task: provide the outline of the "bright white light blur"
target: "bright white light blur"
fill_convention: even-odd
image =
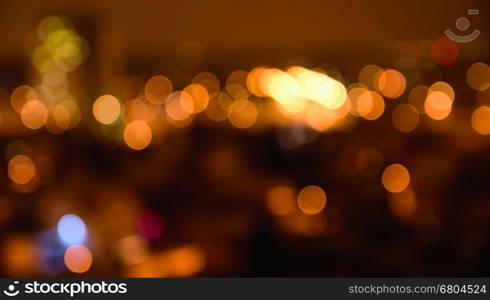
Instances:
[[[67,214],[62,217],[58,222],[57,229],[58,234],[63,243],[68,245],[79,244],[83,243],[85,241],[86,233],[86,227],[82,219],[75,215],[71,214]]]
[[[295,78],[301,87],[303,97],[304,97],[320,104],[329,109],[336,109],[341,107],[345,103],[347,96],[347,92],[343,84],[335,80],[324,74],[309,70],[308,69],[296,66],[289,69],[288,73]]]

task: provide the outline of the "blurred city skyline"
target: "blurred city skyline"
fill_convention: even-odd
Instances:
[[[490,256],[490,182],[488,157],[490,128],[489,5],[488,1],[303,1],[231,2],[222,0],[202,1],[29,1],[0,2],[0,209],[0,276],[117,276],[140,277],[242,276],[488,276]],[[463,33],[478,29],[483,33],[471,43],[457,43],[444,35],[446,29],[456,30],[455,21],[465,15],[471,24]],[[468,9],[479,9],[479,15],[467,16]]]

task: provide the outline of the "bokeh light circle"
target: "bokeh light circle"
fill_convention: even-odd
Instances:
[[[295,211],[296,203],[296,194],[294,190],[290,187],[285,185],[281,185],[271,188],[267,193],[265,199],[267,208],[273,213],[277,215],[286,215],[290,214]]]
[[[454,63],[458,57],[459,53],[459,49],[457,43],[452,40],[446,37],[442,37],[435,40],[432,45],[431,50],[431,55],[435,62],[441,65],[449,65]]]
[[[490,88],[490,67],[484,63],[478,62],[471,65],[468,69],[466,75],[466,80],[470,87],[478,91],[482,91]]]
[[[302,212],[311,215],[317,214],[323,210],[327,202],[327,195],[321,187],[315,185],[311,185],[302,189],[299,194],[297,200],[298,206]]]
[[[490,107],[488,106],[481,106],[474,110],[472,114],[471,119],[471,124],[474,130],[480,134],[485,135],[486,135],[490,134]]]
[[[9,161],[8,166],[8,175],[12,181],[18,184],[25,184],[29,182],[35,177],[36,169],[32,159],[25,155],[16,155]]]
[[[22,108],[21,113],[21,117],[23,124],[27,127],[31,129],[37,129],[41,128],[45,124],[48,119],[48,111],[46,105],[42,102],[38,100],[29,100]]]
[[[376,92],[370,91],[366,91],[361,94],[358,99],[356,105],[357,111],[364,119],[369,120],[375,120],[379,118],[383,114],[385,107],[385,103],[381,95]]]
[[[120,118],[121,112],[121,105],[118,99],[111,95],[103,95],[96,99],[93,105],[93,114],[96,120],[101,123],[107,125],[111,124],[115,122]]]
[[[411,131],[415,129],[419,122],[419,114],[417,110],[411,105],[406,103],[402,103],[395,108],[392,114],[392,121],[395,128],[401,132],[405,132],[406,133]]]
[[[134,150],[141,150],[147,147],[150,143],[152,139],[152,130],[150,126],[145,122],[141,120],[136,120],[129,123],[124,130],[124,140],[128,147]]]
[[[396,70],[392,69],[385,70],[379,75],[377,83],[377,87],[379,91],[383,96],[394,99],[400,97],[404,93],[406,86],[406,80],[402,73]]]
[[[410,182],[410,175],[407,169],[403,165],[399,164],[391,164],[383,171],[382,176],[382,184],[388,191],[393,193],[397,193],[401,192],[407,188]]]
[[[66,249],[64,256],[64,261],[66,266],[71,272],[76,273],[83,273],[89,270],[92,264],[93,258],[90,250],[86,247],[82,245],[73,245]]]
[[[80,244],[84,242],[86,237],[86,228],[85,224],[81,218],[73,214],[67,214],[62,217],[58,222],[57,227],[57,231],[60,238],[65,244],[71,245],[76,244]]]

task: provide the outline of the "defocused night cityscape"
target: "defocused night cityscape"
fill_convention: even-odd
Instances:
[[[30,2],[23,0],[0,3],[0,156],[0,275],[12,277],[135,277],[324,276],[490,276],[490,6],[488,1],[307,1],[227,2],[223,0],[166,2],[149,0],[135,2],[99,1],[57,1]],[[453,35],[472,37],[469,42]]]

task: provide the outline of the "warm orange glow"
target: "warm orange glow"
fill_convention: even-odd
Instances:
[[[427,115],[431,118],[435,120],[441,120],[447,117],[450,113],[452,109],[452,101],[450,97],[445,93],[441,91],[435,91],[433,92],[429,92],[424,105],[424,109]]]
[[[45,104],[38,100],[29,100],[22,108],[21,113],[21,117],[23,124],[27,127],[31,129],[38,129],[42,127],[46,122],[48,118],[48,111]]]
[[[419,114],[415,108],[411,105],[406,103],[401,103],[403,104],[398,105],[393,112],[392,117],[392,122],[396,129],[402,132],[409,132],[415,129],[419,122]]]
[[[184,246],[164,252],[158,259],[158,266],[161,271],[163,276],[168,277],[186,277],[191,276],[197,273],[203,269],[206,262],[206,258],[204,253],[199,247],[188,245],[190,246]]]
[[[124,264],[129,265],[140,263],[147,259],[148,255],[149,255],[147,242],[142,238],[136,235],[132,235],[121,239],[117,245],[117,251],[120,257]]]
[[[24,106],[28,101],[40,99],[36,91],[31,87],[26,85],[22,85],[13,90],[10,97],[10,102],[12,107],[16,112],[21,113],[21,111]]]
[[[431,85],[428,92],[429,94],[433,92],[438,91],[445,93],[449,98],[451,101],[452,102],[454,101],[455,97],[455,93],[452,87],[447,83],[442,81],[438,81]]]
[[[258,67],[256,68],[255,68],[248,74],[246,83],[247,85],[248,90],[252,93],[257,96],[262,97],[266,96],[265,92],[261,89],[260,84],[262,77],[267,70],[266,68],[262,67]]]
[[[152,137],[152,131],[146,122],[140,120],[136,120],[128,124],[124,130],[124,140],[127,145],[132,149],[137,150],[141,150],[145,148],[150,144]]]
[[[192,105],[187,105],[187,109],[188,108],[192,107],[191,111],[187,111],[195,114],[202,112],[207,107],[209,100],[209,96],[208,92],[206,88],[200,84],[189,84],[184,90],[184,92],[188,93],[191,97],[192,101]]]
[[[174,272],[176,276],[190,276],[200,271],[204,267],[205,263],[205,257],[203,252],[199,248],[191,246],[187,246],[178,249],[173,252],[171,256],[173,263]]]
[[[230,84],[226,86],[225,89],[230,96],[234,99],[248,98],[250,95],[246,88],[238,84]]]
[[[332,110],[333,116],[333,118],[337,120],[341,119],[345,117],[350,113],[352,109],[352,105],[351,101],[349,97],[347,97],[345,103],[340,107],[334,110]]]
[[[287,73],[295,78],[301,88],[301,94],[304,98],[309,99],[322,105],[329,109],[336,109],[344,105],[347,97],[347,92],[345,86],[341,83],[333,79],[322,73],[313,71],[297,66],[288,69]]]
[[[228,116],[228,112],[232,102],[230,98],[226,93],[218,92],[210,101],[205,111],[208,118],[214,121],[221,121],[226,120]]]
[[[59,92],[64,92],[68,91],[69,86],[69,82],[67,77],[65,73],[60,71],[51,71],[44,74],[43,74],[42,78],[42,82],[45,87],[48,87],[54,91]]]
[[[151,104],[145,101],[144,102],[144,98],[139,98],[128,101],[126,105],[127,109],[127,114],[131,120],[141,120],[149,122],[155,119],[158,113],[158,109],[157,106]]]
[[[168,96],[173,90],[172,82],[166,77],[161,75],[157,75],[149,79],[145,85],[145,89],[144,90],[146,98],[151,102],[155,104],[160,104],[164,103]]]
[[[409,102],[420,114],[425,113],[425,109],[424,106],[428,91],[429,91],[429,87],[428,87],[424,85],[418,85],[411,90],[408,97]]]
[[[192,114],[194,107],[194,102],[191,96],[187,92],[181,91],[183,92],[175,92],[170,94],[165,103],[165,111],[168,117],[173,120],[180,121],[188,119]]]
[[[258,91],[258,95],[262,95],[263,97],[268,96],[270,96],[271,92],[271,80],[272,80],[282,73],[284,72],[279,69],[275,68],[269,68],[267,69],[259,69],[256,73],[256,77],[257,83],[256,81],[257,86],[256,88]]]
[[[406,82],[405,78],[402,73],[396,70],[392,69],[385,70],[379,75],[377,83],[377,87],[381,94],[386,97],[391,98],[397,98],[401,96],[404,92],[406,87]]]
[[[315,185],[311,185],[306,187],[301,190],[298,196],[297,203],[298,201],[298,206],[304,213],[312,215],[321,212],[324,208],[327,202],[327,197],[323,189]]]
[[[361,94],[358,99],[356,105],[357,111],[359,115],[368,120],[375,120],[379,118],[383,114],[385,107],[385,103],[381,95],[372,91],[368,91]]]
[[[483,135],[487,135],[490,134],[490,107],[486,106],[479,106],[472,114],[471,119],[471,123],[474,130],[479,133]]]
[[[254,124],[256,120],[258,115],[258,111],[254,103],[246,99],[241,99],[233,102],[230,107],[229,111],[229,115],[228,115],[230,123],[237,128],[246,128],[250,127]]]
[[[357,103],[360,97],[364,92],[368,92],[369,90],[364,87],[359,85],[354,85],[356,86],[351,85],[349,88],[348,95],[348,99],[351,105],[350,113],[355,116],[360,116],[358,111],[357,110]]]
[[[324,131],[332,127],[335,123],[334,112],[314,102],[309,102],[305,110],[304,109],[304,114],[302,118],[309,126],[317,131]]]
[[[273,213],[279,215],[286,215],[294,212],[296,203],[296,193],[290,186],[276,186],[270,189],[267,193],[265,199],[267,208]]]
[[[70,116],[69,124],[67,129],[75,128],[79,123],[81,119],[81,114],[80,109],[78,105],[75,101],[69,100],[65,100],[60,103],[55,107],[60,106],[67,110],[69,112]],[[55,121],[55,122],[59,122],[61,121],[56,119],[56,114],[54,115]],[[65,125],[67,125],[67,120],[65,120]],[[61,127],[63,125],[57,125],[61,128],[65,129]]]
[[[126,272],[126,276],[132,278],[140,278],[161,277],[169,277],[168,273],[163,274],[159,269],[157,258],[152,256],[147,259],[139,263],[132,265],[128,268]]]
[[[71,125],[71,115],[69,110],[64,106],[60,104],[53,107],[52,112],[53,118],[56,124],[59,128],[63,130],[67,130]]]
[[[179,120],[173,119],[172,119],[169,115],[167,119],[168,123],[175,127],[180,128],[184,128],[188,126],[192,123],[194,114],[193,116],[191,113],[187,118]]]
[[[329,221],[325,217],[320,214],[311,215],[299,212],[284,216],[278,220],[280,226],[282,230],[290,234],[309,236],[309,237],[321,235],[326,233],[326,231],[330,229],[334,231],[336,230],[337,224],[329,224]],[[330,225],[334,225],[331,228]]]
[[[402,192],[404,190],[408,187],[410,180],[410,175],[407,169],[403,165],[399,164],[392,164],[387,167],[383,172],[382,177],[382,184],[389,192],[396,193]]]
[[[121,105],[119,101],[114,96],[108,95],[103,95],[96,99],[94,103],[92,108],[93,114],[96,120],[101,123],[106,125],[111,124],[115,122],[120,118],[121,114]]]
[[[375,90],[377,87],[379,78],[383,72],[383,71],[379,66],[373,65],[365,65],[360,71],[358,78],[360,83],[364,84],[368,89]]]
[[[206,88],[207,91],[209,95],[213,95],[219,92],[220,90],[220,83],[218,78],[214,74],[207,72],[203,72],[198,74],[193,78],[192,83],[199,84]]]
[[[486,90],[486,89],[490,88],[490,67],[484,63],[478,62],[473,64],[468,68],[466,76],[467,83],[475,90],[480,91]]]
[[[451,113],[453,101],[454,101],[455,95],[453,88],[445,82],[440,81],[433,84],[429,89],[427,97],[424,104],[424,109],[429,117],[435,120],[440,120],[444,119]]]
[[[28,157],[24,155],[17,155],[11,159],[8,164],[8,172],[10,179],[14,182],[18,184],[25,184],[31,181],[34,177],[36,170],[35,166],[32,160]]]
[[[244,92],[248,94],[246,91],[247,84],[248,72],[243,70],[236,70],[238,71],[233,71],[228,77],[226,83],[226,89],[229,94],[235,96],[236,100],[237,99],[241,97],[246,97],[249,95],[243,95]]]
[[[65,252],[64,257],[64,261],[66,266],[71,272],[78,273],[83,273],[89,270],[92,264],[92,255],[89,249],[82,245],[73,245],[68,248]]]
[[[399,193],[390,194],[389,201],[389,207],[391,212],[394,216],[402,218],[407,217],[411,215],[416,211],[417,205],[415,194],[412,189],[408,188]]]
[[[268,77],[262,77],[270,79],[265,84],[265,93],[275,99],[280,105],[281,110],[287,115],[293,115],[299,113],[305,106],[307,102],[302,95],[302,88],[294,78],[290,75],[277,69],[270,69],[269,72],[274,72]]]
[[[36,263],[38,258],[38,253],[35,240],[23,235],[19,235],[5,235],[2,244],[2,254],[1,258],[2,266],[2,270],[10,276],[14,276],[16,277],[20,276],[24,277],[29,276],[34,276],[33,272],[35,272],[37,267]]]

